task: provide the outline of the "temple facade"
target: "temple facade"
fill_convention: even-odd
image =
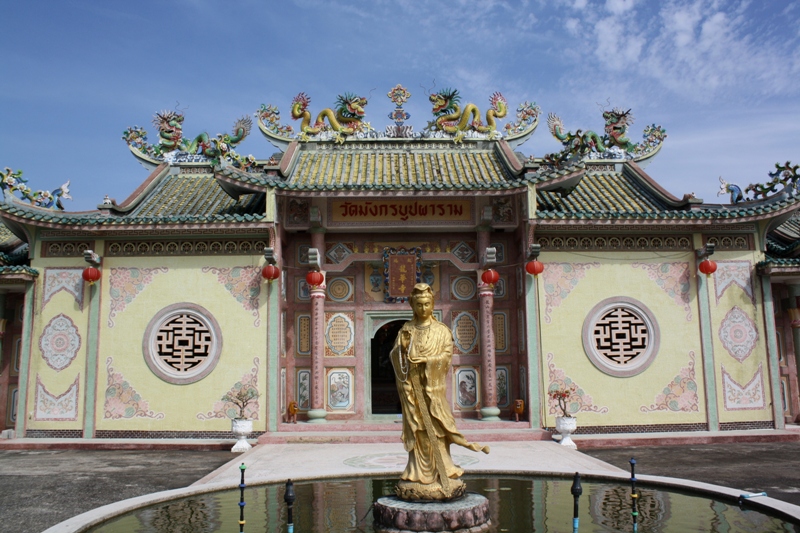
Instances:
[[[235,148],[253,127],[249,117],[236,122],[232,134],[183,136],[183,115],[169,111],[157,114],[158,144],[148,144],[145,130],[131,127],[123,135],[133,155],[151,174],[124,202],[107,198],[92,212],[70,212],[59,209],[69,187],[32,193],[19,174],[7,168],[2,177],[0,297],[4,329],[0,383],[0,419],[19,436],[91,438],[229,437],[231,419],[240,414],[231,399],[241,392],[252,397],[244,410],[258,435],[297,430],[287,420],[296,405],[298,421],[334,430],[344,421],[392,421],[401,413],[389,353],[400,326],[412,316],[407,299],[414,283],[430,283],[436,295],[436,318],[453,330],[454,348],[448,398],[460,424],[512,421],[517,400],[523,403],[519,427],[552,428],[561,412],[551,391],[568,392],[567,410],[584,433],[715,431],[780,428],[800,415],[795,354],[800,344],[798,230],[795,166],[778,167],[771,184],[745,189],[723,182],[729,204],[707,204],[692,195],[675,198],[643,170],[667,137],[661,126],[648,126],[638,144],[626,138],[631,112],[604,111],[602,133],[567,131],[556,115],[548,116],[548,129],[563,144],[563,151],[535,159],[517,151],[540,124],[540,107],[526,101],[502,127],[508,104],[496,92],[484,116],[475,104],[461,105],[457,90],[430,95],[433,119],[424,131],[414,133],[403,105],[411,95],[399,85],[387,94],[396,107],[384,132],[364,121],[367,99],[347,94],[311,121],[310,98],[301,92],[290,108],[300,127],[283,124],[278,107],[261,105],[255,126],[279,152],[267,158],[237,155]]]

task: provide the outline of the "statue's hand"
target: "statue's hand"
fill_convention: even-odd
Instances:
[[[406,331],[401,331],[400,334],[400,344],[404,352],[407,352],[410,344],[411,335],[410,332]]]

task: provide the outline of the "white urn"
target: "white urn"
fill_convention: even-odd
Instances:
[[[576,443],[572,440],[571,435],[577,428],[577,421],[576,417],[557,416],[556,419],[556,423],[555,428],[557,432],[561,434],[560,445],[569,447],[573,449],[577,449]]]
[[[247,437],[253,432],[253,421],[249,419],[232,419],[232,432],[238,439],[231,451],[235,453],[241,453],[253,448],[247,441]]]

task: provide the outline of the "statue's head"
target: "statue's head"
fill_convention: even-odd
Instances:
[[[434,294],[432,289],[427,283],[418,283],[413,288],[409,299],[411,307],[414,312],[415,316],[425,318],[432,315],[434,303]]]

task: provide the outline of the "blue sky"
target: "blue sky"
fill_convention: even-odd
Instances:
[[[73,201],[65,201],[68,211],[94,209],[105,194],[122,201],[148,176],[119,137],[132,124],[146,127],[151,143],[158,136],[151,122],[154,112],[177,107],[185,110],[185,135],[226,133],[240,115],[252,115],[263,102],[278,105],[287,124],[291,99],[301,90],[311,96],[311,113],[332,105],[339,93],[352,92],[371,97],[365,117],[379,131],[391,122],[386,115],[394,106],[384,95],[399,82],[413,94],[406,108],[417,131],[432,117],[423,87],[457,87],[464,100],[485,109],[491,93],[501,90],[513,110],[523,100],[535,101],[545,114],[558,113],[568,129],[602,130],[601,107],[631,108],[636,119],[628,135],[637,142],[646,124],[664,125],[670,138],[647,172],[676,197],[692,191],[710,204],[728,200],[716,195],[720,176],[739,185],[765,181],[775,162],[800,161],[800,2],[684,0],[570,0],[542,1],[456,0],[444,1],[242,0],[231,2],[192,0],[117,2],[32,0],[27,2],[3,2],[2,78],[0,82],[0,167],[20,168],[32,189],[53,189],[70,179]],[[538,156],[560,149],[542,120],[535,136],[518,150]],[[265,159],[276,151],[255,129],[236,151]]]

